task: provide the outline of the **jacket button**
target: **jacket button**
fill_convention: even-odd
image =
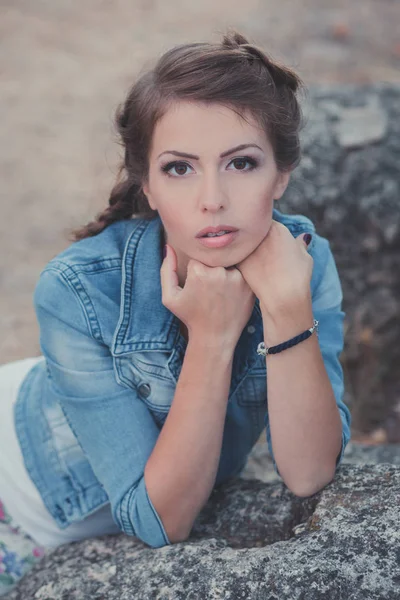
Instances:
[[[143,384],[141,384],[138,389],[140,395],[146,398],[150,395],[151,390],[151,386],[147,383]]]
[[[251,334],[255,332],[255,327],[251,325],[247,328],[248,333],[252,333]]]

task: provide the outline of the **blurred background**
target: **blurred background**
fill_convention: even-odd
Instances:
[[[217,41],[228,27],[234,27],[268,52],[296,69],[306,84],[378,83],[400,83],[400,51],[399,2],[395,0],[248,0],[244,2],[205,0],[201,2],[174,0],[86,0],[82,3],[71,0],[0,0],[0,60],[1,88],[0,169],[1,177],[0,200],[0,363],[40,354],[39,333],[32,304],[32,294],[39,274],[49,260],[70,244],[68,237],[70,229],[87,223],[107,204],[121,150],[117,144],[113,123],[114,112],[137,75],[167,49],[179,43],[198,41]]]

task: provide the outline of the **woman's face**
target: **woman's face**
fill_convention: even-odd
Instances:
[[[177,272],[180,285],[185,285],[188,259],[193,258],[210,267],[235,265],[251,254],[267,234],[271,225],[274,200],[281,197],[287,186],[290,174],[278,172],[272,148],[264,132],[252,117],[248,116],[249,123],[243,120],[232,110],[218,104],[208,105],[183,101],[174,104],[157,123],[154,131],[149,159],[149,177],[142,187],[152,209],[157,210],[165,230],[166,241],[176,252],[178,264]],[[206,248],[196,236],[200,230],[209,226],[215,227],[222,224],[239,229],[230,245],[220,248]],[[248,146],[234,151],[239,145]]]

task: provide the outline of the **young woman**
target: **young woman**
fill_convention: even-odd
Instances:
[[[350,413],[343,401],[343,375],[339,359],[343,346],[342,290],[330,246],[305,215],[285,215],[273,206],[282,195],[300,158],[299,137],[301,114],[297,95],[302,83],[292,70],[275,62],[233,30],[218,43],[195,43],[176,46],[163,55],[152,70],[141,75],[117,112],[117,125],[126,153],[106,210],[75,235],[74,243],[49,262],[41,274],[33,297],[40,330],[41,356],[5,364],[0,369],[1,402],[0,449],[0,589],[8,590],[48,548],[93,536],[123,532],[155,547],[185,540],[213,488],[242,471],[248,455],[264,428],[274,467],[293,494],[307,497],[327,485],[334,477],[350,435]]]

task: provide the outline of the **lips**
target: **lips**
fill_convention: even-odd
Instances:
[[[230,232],[235,231],[237,231],[237,228],[227,225],[219,225],[221,226],[213,227],[208,227],[201,230],[196,236],[196,238],[202,237],[206,236],[207,233],[218,233],[222,231]]]
[[[219,235],[208,237],[210,236],[203,236],[199,238],[199,243],[210,250],[215,249],[221,249],[226,247],[235,241],[240,231],[236,231],[231,231],[223,235]]]

